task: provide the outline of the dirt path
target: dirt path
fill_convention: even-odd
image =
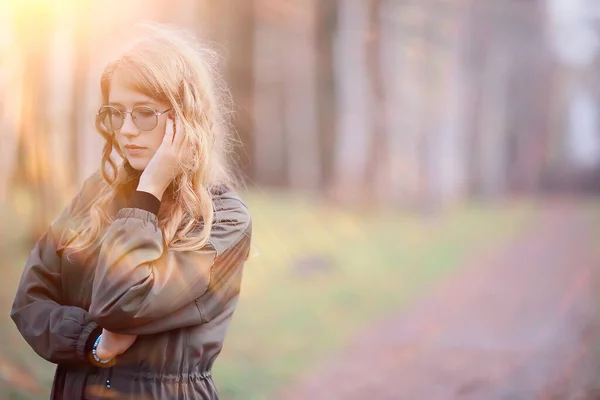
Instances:
[[[544,208],[539,221],[519,238],[500,251],[475,260],[438,288],[433,295],[418,303],[409,311],[385,321],[364,332],[336,357],[304,380],[284,391],[278,398],[287,400],[306,399],[413,399],[417,400],[452,399],[600,399],[599,383],[600,372],[594,350],[599,337],[597,327],[599,295],[597,286],[600,263],[600,243],[594,243],[590,223],[582,212],[573,206],[557,205]]]

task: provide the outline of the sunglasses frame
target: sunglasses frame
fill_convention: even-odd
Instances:
[[[101,121],[100,116],[102,110],[108,108],[116,111],[122,115],[122,120],[121,125],[117,128],[111,130],[115,132],[119,131],[122,127],[125,121],[126,116],[128,113],[132,121],[137,128],[143,131],[150,131],[156,128],[159,121],[159,117],[163,114],[168,112],[172,110],[172,108],[162,111],[157,111],[149,106],[139,106],[135,107],[130,111],[123,111],[113,106],[109,105],[105,105],[100,107],[96,115]],[[156,124],[150,129],[144,129],[139,126],[138,125],[132,113],[139,108],[149,109],[153,112],[156,117]],[[105,124],[101,122],[104,127],[108,129]]]

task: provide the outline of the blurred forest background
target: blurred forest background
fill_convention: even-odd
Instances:
[[[8,310],[27,252],[84,179],[99,167],[102,139],[94,130],[93,120],[99,104],[99,78],[110,53],[133,23],[145,20],[173,23],[192,30],[224,55],[223,71],[236,105],[235,126],[241,142],[236,158],[248,185],[245,195],[255,218],[255,244],[260,255],[249,261],[242,297],[223,356],[217,361],[217,384],[226,398],[264,398],[312,367],[356,332],[356,312],[364,322],[399,309],[470,255],[516,236],[523,225],[534,221],[538,209],[531,199],[600,194],[600,137],[598,116],[600,96],[600,6],[592,0],[539,0],[517,1],[473,0],[134,0],[124,1],[0,0],[0,186],[2,271],[7,271],[1,303]],[[52,376],[51,367],[34,357],[6,318],[1,332],[7,340],[0,354],[0,380],[13,398],[42,398]],[[320,325],[320,338],[307,339],[308,331]]]

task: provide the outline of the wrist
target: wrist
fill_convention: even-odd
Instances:
[[[112,354],[105,349],[103,345],[102,338],[102,334],[100,334],[96,340],[92,348],[91,354],[91,358],[93,359],[95,363],[101,366],[110,366],[114,364],[114,360],[117,354]]]
[[[127,203],[127,207],[134,208],[142,209],[152,213],[158,215],[161,205],[161,201],[154,195],[150,193],[144,191],[136,190],[130,197]]]
[[[137,187],[137,191],[140,191],[145,192],[151,194],[157,198],[159,200],[161,200],[165,191],[165,188],[164,188],[144,182],[140,181],[140,182]]]
[[[102,347],[98,347],[96,351],[96,355],[98,359],[106,361],[109,360],[113,359],[115,356],[116,355],[109,352],[103,348]]]

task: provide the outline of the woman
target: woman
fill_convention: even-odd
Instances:
[[[101,79],[102,106],[97,113],[97,129],[106,139],[100,171],[87,179],[80,191],[33,248],[25,267],[12,309],[11,316],[26,341],[40,356],[57,365],[51,399],[217,399],[217,392],[211,377],[211,369],[220,350],[238,298],[243,266],[250,248],[251,222],[248,209],[232,189],[234,182],[226,162],[228,143],[226,116],[217,78],[211,67],[212,53],[199,47],[183,32],[151,24],[146,34],[126,50],[118,60],[108,65]],[[117,166],[111,158],[113,149],[123,158],[122,164]]]

